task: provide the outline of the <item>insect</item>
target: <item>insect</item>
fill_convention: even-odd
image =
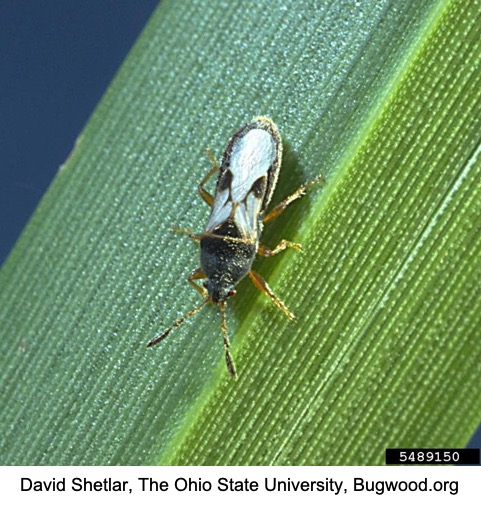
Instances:
[[[200,267],[193,270],[187,280],[203,297],[202,302],[176,321],[159,335],[148,342],[148,347],[154,346],[164,339],[172,331],[198,312],[208,303],[220,306],[223,339],[227,368],[233,379],[238,378],[230,350],[225,313],[227,300],[236,294],[235,286],[248,275],[256,287],[268,296],[289,319],[295,319],[293,315],[273,292],[263,277],[250,268],[257,254],[268,257],[275,255],[287,248],[301,249],[300,245],[283,239],[273,250],[259,242],[264,224],[280,215],[289,204],[304,195],[308,186],[323,179],[321,177],[307,182],[267,213],[266,209],[271,200],[278,179],[282,157],[282,142],[278,129],[272,120],[266,117],[257,117],[234,133],[227,145],[219,166],[212,152],[207,152],[213,166],[197,187],[200,195],[212,209],[205,231],[198,234],[182,229],[177,230],[188,234],[190,238],[200,243]],[[203,187],[217,171],[218,175],[214,197]],[[201,286],[194,281],[206,279]]]

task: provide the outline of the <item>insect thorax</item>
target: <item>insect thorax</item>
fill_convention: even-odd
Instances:
[[[207,278],[207,289],[214,304],[227,299],[237,283],[248,274],[257,251],[257,244],[252,241],[244,240],[233,220],[229,218],[210,233],[206,233],[200,240],[200,258],[201,266]]]

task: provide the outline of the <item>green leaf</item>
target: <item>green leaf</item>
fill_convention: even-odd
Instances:
[[[481,324],[481,9],[478,1],[406,1],[316,2],[300,1],[212,2],[162,2],[89,122],[0,273],[1,428],[0,455],[2,464],[382,464],[385,447],[464,447],[481,417],[481,348],[478,341]],[[219,158],[230,135],[254,115],[271,116],[282,131],[286,152],[275,200],[279,201],[303,182],[323,173],[327,180],[266,228],[262,241],[271,246],[283,238],[303,243],[303,252],[287,251],[275,258],[257,261],[255,267],[298,318],[292,323],[246,280],[228,309],[228,326],[240,381],[232,382],[225,368],[218,310],[209,306],[151,351],[144,344],[200,300],[184,279],[198,264],[197,245],[171,231],[174,225],[201,230],[209,211],[196,193],[196,185],[210,168],[204,150],[210,146]]]

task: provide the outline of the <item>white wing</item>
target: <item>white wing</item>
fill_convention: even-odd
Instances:
[[[211,231],[231,216],[234,205],[235,207],[234,220],[243,236],[252,237],[257,237],[257,222],[262,203],[262,198],[256,198],[250,191],[254,183],[261,177],[268,177],[268,171],[276,159],[276,144],[271,134],[263,129],[255,128],[250,130],[233,144],[230,159],[230,170],[232,174],[232,181],[230,187],[217,192],[207,227],[207,231]]]
[[[231,196],[234,202],[240,202],[244,200],[256,180],[263,176],[267,176],[268,170],[273,163],[276,157],[276,146],[271,134],[267,131],[263,129],[253,129],[248,131],[246,135],[241,138],[233,145],[232,152],[230,159],[230,167],[233,177]]]

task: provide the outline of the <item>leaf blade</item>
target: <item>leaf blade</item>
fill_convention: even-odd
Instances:
[[[479,375],[478,355],[472,345],[478,321],[476,291],[480,264],[475,234],[478,193],[458,166],[476,151],[479,103],[476,76],[476,2],[425,2],[410,3],[364,2],[354,11],[341,4],[286,3],[287,10],[274,9],[269,1],[245,11],[235,4],[189,2],[189,7],[163,1],[110,88],[0,274],[0,302],[2,373],[2,462],[20,464],[148,464],[159,463],[264,464],[378,462],[388,427],[395,441],[465,441],[476,420],[476,398],[463,405],[459,398]],[[264,235],[269,244],[283,237],[303,242],[304,254],[292,253],[259,266],[275,290],[298,316],[298,324],[290,325],[244,282],[244,296],[232,304],[229,324],[241,380],[235,395],[224,368],[217,313],[209,310],[150,353],[145,343],[197,300],[182,281],[196,261],[194,247],[170,233],[171,224],[188,225],[205,221],[206,209],[191,194],[208,165],[201,152],[210,144],[218,154],[232,131],[258,113],[271,114],[281,128],[287,151],[277,199],[317,173],[333,174],[324,191],[310,194]],[[400,152],[406,153],[406,162],[422,161],[423,148],[435,137],[434,123],[451,148],[430,159],[438,168],[445,160],[455,166],[464,210],[441,239],[441,220],[431,222],[439,243],[423,241],[423,255],[428,245],[436,250],[441,264],[468,251],[472,260],[443,280],[450,300],[442,307],[442,269],[419,274],[420,288],[438,309],[425,321],[418,317],[422,296],[391,320],[376,308],[385,292],[391,305],[398,295],[378,278],[395,279],[414,246],[406,229],[396,255],[388,254],[397,241],[381,232],[400,230],[405,222],[415,236],[422,236],[422,218],[410,219],[409,209],[434,216],[431,196],[448,195],[454,184],[447,171],[417,180],[398,170]],[[446,321],[450,332],[463,333],[452,344],[434,369],[439,377],[443,362],[452,378],[459,367],[465,383],[439,389],[446,397],[427,401],[439,426],[434,429],[427,416],[409,419],[408,413],[382,409],[384,388],[394,386],[401,402],[412,395],[416,405],[429,388],[405,374],[430,362],[423,353],[403,355],[396,341],[394,357],[379,327],[395,321],[407,332],[410,323],[426,332],[426,343],[434,349],[437,339],[428,326]],[[454,31],[450,47],[439,44],[441,67],[452,77],[439,80],[458,90],[457,99],[439,115],[409,112],[387,128],[382,122],[420,94],[406,76],[422,58],[443,20]],[[379,221],[379,208],[364,212],[369,201],[394,203],[400,191],[409,196],[402,215],[388,214],[390,221]],[[372,379],[377,396],[366,386],[359,389],[359,376]],[[385,385],[375,371],[398,370]],[[416,253],[412,263],[421,273],[425,256]],[[295,278],[295,271],[305,272],[313,287]],[[392,146],[392,156],[376,152],[377,145]],[[442,416],[451,421],[463,413],[458,432]],[[464,47],[463,58],[442,59]],[[347,413],[358,408],[359,428]],[[405,348],[420,344],[403,334]],[[309,348],[309,336],[314,333],[320,345]],[[376,250],[375,236],[390,246]],[[361,418],[377,405],[380,415]],[[320,316],[315,304],[333,308]],[[459,125],[450,138],[448,128],[455,121]],[[480,168],[476,159],[469,170],[474,174]],[[408,129],[413,116],[418,127]],[[418,385],[418,397],[408,387]],[[380,185],[369,184],[377,176]]]

